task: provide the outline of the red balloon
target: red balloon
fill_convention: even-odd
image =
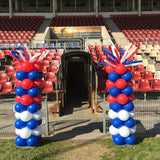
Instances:
[[[24,105],[31,105],[29,104],[33,103],[34,100],[33,97],[32,97],[27,94],[26,94],[21,97],[21,101],[20,102]]]
[[[26,61],[22,63],[21,67],[23,67],[20,69],[26,72],[29,72],[33,70],[34,70],[34,64],[28,61]]]
[[[124,89],[127,85],[127,82],[123,79],[118,79],[115,83],[116,87],[120,89]]]
[[[134,99],[134,95],[130,95],[129,97],[128,95],[128,100],[132,102]]]
[[[35,87],[40,88],[42,88],[44,84],[43,80],[42,79],[38,79],[34,81],[34,83]]]
[[[108,73],[114,72],[115,70],[115,68],[109,65],[108,64],[105,68],[105,71]]]
[[[110,95],[107,96],[107,101],[111,104],[115,102],[116,102],[116,98]]]
[[[119,65],[116,65],[115,69],[116,73],[120,74],[121,75],[125,73],[126,72],[126,68],[125,65],[121,64],[117,64]]]
[[[21,70],[22,70],[22,63],[18,63],[16,66],[16,70],[17,72]]]
[[[16,83],[17,85],[17,87],[22,85],[22,81],[21,81],[17,79]]]
[[[40,62],[38,62],[34,64],[34,67],[37,72],[41,72],[43,68],[44,65],[42,61]]]
[[[15,100],[17,101],[15,102],[20,102],[21,98],[20,96],[16,95]]]
[[[128,101],[128,97],[124,94],[119,94],[117,97],[117,102],[123,105],[127,103]]]
[[[111,88],[115,86],[115,83],[109,80],[107,80],[106,83],[106,87],[110,89]]]
[[[43,100],[43,99],[42,95],[38,95],[38,96],[34,98],[34,103],[39,104],[41,104]]]
[[[34,86],[34,82],[32,80],[28,79],[24,79],[22,82],[22,87],[25,89],[29,89],[33,87]]]

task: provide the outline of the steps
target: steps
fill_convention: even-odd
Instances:
[[[128,40],[122,32],[117,25],[113,20],[114,19],[109,18],[105,18],[105,21],[109,27],[111,31],[111,35],[110,35],[114,40],[113,41],[117,44],[123,46],[125,46],[129,44],[129,41]]]
[[[47,26],[48,27],[49,26],[52,19],[44,19],[38,29],[32,40],[32,43],[42,43],[44,40],[44,35],[45,37],[44,33]]]

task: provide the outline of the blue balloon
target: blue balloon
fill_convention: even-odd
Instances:
[[[129,128],[131,128],[135,126],[135,122],[133,118],[129,118],[128,120],[124,122],[124,125]]]
[[[36,120],[34,119],[32,119],[27,122],[27,127],[32,130],[36,128],[38,124]]]
[[[127,87],[121,90],[121,93],[127,95],[125,96],[130,96],[133,92],[133,90],[131,86],[127,86]]]
[[[129,145],[133,145],[135,143],[135,139],[134,135],[130,134],[128,137],[124,138],[125,143]]]
[[[42,123],[42,119],[41,119],[37,121],[38,125],[41,125]]]
[[[128,111],[132,111],[134,108],[134,104],[132,102],[128,102],[128,103],[122,106],[124,110]]]
[[[116,87],[113,87],[109,89],[109,94],[114,97],[116,97],[121,93],[120,89]]]
[[[119,134],[115,135],[113,135],[112,138],[113,138],[113,142],[117,145],[123,145],[124,143],[124,138]]]
[[[41,110],[42,106],[42,104],[38,104],[38,110]]]
[[[18,146],[23,147],[21,146],[26,146],[26,140],[22,138],[19,136],[17,136],[15,140],[15,144]]]
[[[22,88],[24,87],[20,86],[16,88],[15,93],[15,94],[19,96],[24,96],[22,95],[26,94],[26,90]]]
[[[118,118],[116,118],[112,120],[112,124],[115,128],[119,128],[123,125],[123,121],[122,121]]]
[[[34,70],[28,73],[28,78],[32,80],[37,80],[39,77],[39,73],[36,71]]]
[[[22,70],[18,71],[16,74],[16,78],[21,81],[27,78],[27,72],[26,72]]]
[[[113,119],[110,119],[110,123],[113,124]]]
[[[129,72],[124,73],[122,76],[121,74],[121,78],[127,81],[130,81],[132,78],[132,74]]]
[[[27,110],[26,106],[25,106],[21,104],[23,103],[20,102],[16,103],[15,107],[14,107],[16,112],[20,113],[26,110]]]
[[[32,88],[28,90],[28,94],[32,97],[35,97],[39,95],[39,89],[36,87],[32,87]]]
[[[33,135],[26,140],[27,145],[31,147],[35,147],[37,145],[38,141],[37,137]]]
[[[110,74],[109,72],[108,79],[114,82],[118,80],[120,78],[119,74],[118,74],[115,72],[111,72]]]
[[[17,129],[21,129],[25,127],[26,127],[26,123],[21,120],[22,119],[17,119],[15,122],[15,126]]]
[[[40,134],[39,136],[37,136],[38,143],[40,141],[42,137],[41,136]]]
[[[39,72],[39,77],[40,79],[43,78],[44,74],[43,76],[43,72]]]
[[[39,94],[43,93],[42,92],[42,88],[39,88]]]
[[[115,103],[110,104],[110,109],[111,109],[116,112],[120,111],[122,109],[122,105],[117,102],[113,102]]]
[[[34,113],[38,111],[39,107],[39,105],[35,103],[30,103],[32,104],[28,105],[27,109],[30,113]]]

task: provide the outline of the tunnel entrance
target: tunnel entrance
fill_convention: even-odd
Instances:
[[[62,105],[61,110],[63,114],[68,114],[73,112],[73,108],[76,107],[80,107],[85,103],[87,104],[88,102],[88,107],[91,107],[92,109],[92,94],[93,86],[92,88],[93,82],[93,70],[92,58],[90,54],[86,52],[82,51],[69,51],[71,52],[64,53],[62,56],[61,66],[62,78],[62,91],[63,89],[62,98]]]

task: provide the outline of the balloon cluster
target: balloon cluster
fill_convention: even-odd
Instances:
[[[28,54],[27,55],[27,50],[20,47],[21,51],[22,52],[18,52],[13,49],[8,54],[17,60],[13,63],[17,65],[16,66],[17,74],[16,72],[17,83],[17,87],[15,91],[16,95],[15,99],[17,103],[14,108],[15,110],[15,116],[17,119],[15,122],[16,134],[18,135],[15,140],[15,144],[20,147],[28,146],[33,147],[37,145],[41,138],[42,131],[42,127],[40,126],[42,122],[42,113],[40,110],[42,107],[41,103],[42,103],[43,98],[41,94],[42,93],[43,81],[42,79],[43,75],[42,68],[43,70],[43,59],[44,55],[48,55],[44,52],[45,48],[42,49],[40,54],[37,55],[32,57],[28,50]]]
[[[133,118],[135,116],[134,105],[132,102],[134,100],[133,91],[132,86],[131,88],[130,82],[132,78],[132,74],[130,72],[130,66],[142,64],[142,61],[130,61],[133,56],[137,51],[140,45],[140,43],[139,43],[137,48],[132,51],[128,52],[131,48],[131,43],[129,46],[126,50],[126,52],[124,52],[122,48],[115,47],[111,40],[112,47],[111,45],[112,51],[112,53],[108,50],[106,48],[102,48],[106,53],[109,57],[105,60],[103,60],[107,63],[98,63],[106,66],[105,69],[108,74],[108,79],[106,83],[106,86],[109,90],[109,95],[107,96],[107,100],[110,104],[109,105],[110,109],[108,113],[112,125],[110,126],[109,130],[112,135],[113,141],[116,145],[122,145],[126,144],[131,145],[135,143],[135,138],[133,134],[136,132],[135,122]]]

